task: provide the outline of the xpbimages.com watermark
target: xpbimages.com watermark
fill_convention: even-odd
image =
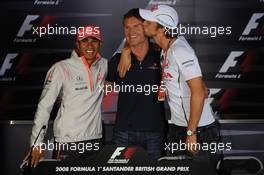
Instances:
[[[165,28],[165,35],[177,36],[178,35],[208,35],[213,38],[218,36],[221,35],[229,35],[233,32],[231,31],[232,27],[230,26],[192,26],[189,24],[185,25],[179,24],[177,27],[173,28]]]
[[[32,35],[36,35],[40,37],[47,35],[73,35],[75,36],[78,32],[81,38],[82,37],[86,34],[93,34],[95,35],[99,33],[100,32],[99,29],[100,29],[98,26],[93,28],[91,27],[81,27],[69,26],[71,27],[65,26],[59,26],[56,24],[53,26],[49,24],[46,26],[36,27],[34,26],[32,27],[33,31]]]
[[[36,144],[33,146],[33,150],[37,148],[41,152],[48,150],[49,151],[57,150],[58,151],[78,151],[78,153],[83,153],[87,151],[98,151],[100,148],[100,143],[98,142],[93,143],[91,142],[80,142],[74,143],[76,142],[64,143],[59,143],[57,142],[55,143],[49,140],[48,139],[47,143],[40,143]]]
[[[145,95],[149,95],[153,93],[161,92],[165,92],[166,87],[164,86],[166,85],[160,85],[162,86],[156,85],[145,84],[143,85],[139,84],[135,85],[131,84],[123,84],[123,82],[120,84],[116,84],[115,82],[111,84],[107,84],[103,86],[99,86],[100,90],[101,91],[102,91],[107,95],[112,92],[117,93],[121,92],[126,93],[142,93]]]
[[[232,143],[221,143],[223,142],[215,143],[205,143],[207,142],[200,143],[196,143],[188,144],[180,140],[179,143],[174,142],[170,143],[165,143],[164,146],[165,146],[164,150],[169,152],[173,154],[174,153],[180,151],[184,151],[189,150],[192,148],[193,148],[198,151],[204,151],[209,152],[214,154],[215,153],[223,151],[230,151],[232,148]]]

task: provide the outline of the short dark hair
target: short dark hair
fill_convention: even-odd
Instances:
[[[139,12],[139,8],[132,8],[134,9],[130,9],[123,17],[123,24],[125,20],[125,19],[129,18],[134,17],[142,21],[143,23],[144,21],[144,19],[140,16]]]

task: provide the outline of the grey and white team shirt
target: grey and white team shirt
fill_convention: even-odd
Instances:
[[[58,62],[51,67],[47,74],[43,90],[39,102],[35,116],[31,139],[31,145],[32,145],[43,125],[47,126],[52,108],[59,94],[61,94],[61,104],[54,122],[53,129],[56,142],[76,142],[101,138],[102,136],[102,128],[101,107],[103,95],[102,87],[104,86],[105,78],[107,74],[107,60],[99,56],[95,62],[90,67],[84,57],[79,57],[75,51],[73,51],[71,57],[68,59]],[[44,130],[37,141],[37,144],[42,142],[45,134]]]
[[[201,70],[196,56],[194,51],[183,36],[179,36],[172,44],[167,51],[167,54],[163,53],[164,57],[163,56],[162,66],[164,70],[163,75],[163,80],[166,88],[166,92],[167,98],[171,113],[171,117],[168,122],[175,125],[187,127],[190,115],[190,100],[191,94],[190,89],[186,81],[190,80],[194,78],[202,76]],[[203,126],[211,124],[215,121],[210,105],[207,99],[205,99],[204,105],[200,120],[198,126]]]

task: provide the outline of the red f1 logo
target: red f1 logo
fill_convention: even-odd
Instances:
[[[112,153],[111,159],[115,159],[116,157],[121,155],[122,151],[126,148],[124,147],[118,147],[113,154]]]
[[[132,157],[136,150],[136,148],[132,147],[128,147],[124,153],[122,155],[122,153],[125,149],[127,147],[117,147],[116,149],[108,161],[108,163],[128,163],[131,157]]]

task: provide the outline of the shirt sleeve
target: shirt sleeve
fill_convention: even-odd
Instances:
[[[188,50],[183,48],[179,48],[179,49],[174,51],[173,53],[173,57],[175,57],[176,64],[178,65],[179,69],[182,74],[185,81],[187,81],[194,78],[203,76],[202,75],[202,74],[198,60],[193,50]]]
[[[62,86],[63,76],[62,71],[60,68],[59,63],[57,63],[51,67],[48,72],[46,76],[43,89],[40,98],[35,115],[30,142],[31,147],[34,143],[36,138],[39,132],[44,125],[46,126],[45,130],[40,133],[38,140],[37,138],[36,144],[42,143],[48,126],[48,123],[53,106],[60,92]]]
[[[114,55],[108,62],[108,72],[107,74],[106,81],[111,82],[116,82],[118,77],[118,74],[117,69],[120,58],[120,54],[118,53]]]

